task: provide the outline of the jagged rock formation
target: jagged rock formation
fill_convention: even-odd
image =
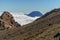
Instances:
[[[6,38],[8,37],[9,39],[10,35],[16,36],[15,35],[19,34],[16,32],[20,29],[21,25],[15,21],[13,17],[9,12],[6,11],[4,12],[3,13],[0,17],[0,40],[8,40]]]
[[[15,21],[13,17],[9,12],[6,11],[4,12],[3,13],[0,17],[0,26],[6,28],[11,28],[16,27],[20,27],[20,24],[19,24]]]

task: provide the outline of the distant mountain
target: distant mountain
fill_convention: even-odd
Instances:
[[[38,11],[34,11],[30,13],[29,12],[28,16],[35,17],[41,16],[44,15],[40,12]]]

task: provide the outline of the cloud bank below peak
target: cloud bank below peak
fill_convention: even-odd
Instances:
[[[24,25],[28,24],[32,22],[38,18],[40,17],[31,17],[26,15],[22,12],[19,13],[13,13],[11,14],[15,17],[14,18],[19,24]]]

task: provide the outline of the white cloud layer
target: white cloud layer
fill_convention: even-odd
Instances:
[[[25,25],[32,22],[38,18],[40,17],[32,17],[25,15],[23,15],[25,14],[21,12],[19,13],[12,13],[14,17],[14,18],[19,24],[24,25]]]
[[[31,17],[26,15],[25,16],[23,12],[18,13],[14,13],[10,12],[14,17],[15,21],[16,21],[21,25],[25,25],[32,22],[38,18],[40,17]],[[0,12],[0,17],[2,14],[2,12]]]

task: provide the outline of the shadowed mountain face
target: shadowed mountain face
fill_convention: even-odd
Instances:
[[[38,11],[34,11],[29,14],[28,15],[28,16],[35,17],[41,17],[42,15],[43,14]]]
[[[39,18],[33,22],[24,26],[17,28],[17,27],[13,29],[5,30],[0,32],[0,39],[3,40],[60,40],[60,9],[55,9],[47,13],[43,16],[40,18]],[[3,23],[2,21],[1,23]],[[2,27],[4,27],[3,25]],[[3,19],[3,18],[2,17],[2,19]],[[7,22],[8,22],[8,21],[7,20]],[[15,27],[15,26],[14,25],[14,27]]]

